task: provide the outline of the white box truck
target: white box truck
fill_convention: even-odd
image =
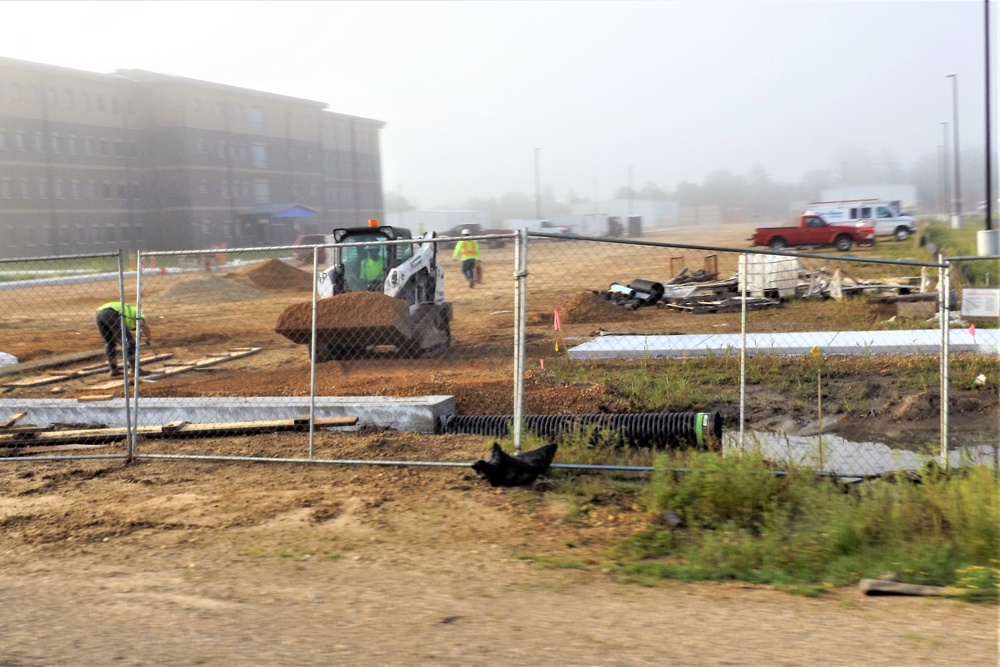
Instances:
[[[831,224],[844,224],[859,223],[870,224],[874,227],[876,236],[891,236],[898,241],[905,240],[917,232],[914,218],[900,213],[897,206],[892,202],[875,199],[864,199],[860,200],[824,201],[810,203],[808,212],[820,216]]]

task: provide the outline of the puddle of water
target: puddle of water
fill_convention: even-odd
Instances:
[[[912,470],[920,469],[929,459],[938,460],[938,455],[891,448],[885,444],[874,442],[853,442],[832,434],[820,436],[793,436],[780,433],[752,431],[746,433],[742,449],[759,451],[765,458],[780,466],[808,467],[846,477],[870,475],[907,469]],[[990,445],[976,445],[949,452],[949,465],[956,467],[962,465],[994,465],[997,460],[997,449]],[[724,433],[723,446],[726,452],[741,450],[738,433]]]

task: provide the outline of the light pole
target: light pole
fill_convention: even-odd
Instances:
[[[939,173],[938,186],[938,206],[940,211],[946,210],[946,206],[947,194],[945,193],[944,178],[944,174],[946,158],[942,146],[938,144],[938,169]]]
[[[951,207],[947,202],[951,197],[952,189],[951,191],[950,171],[948,163],[949,146],[948,139],[948,124],[946,121],[940,123],[942,127],[943,137],[943,162],[944,168],[943,172],[944,178],[944,189],[946,198],[944,211],[947,218],[950,215]]]
[[[953,108],[954,154],[955,201],[954,203],[956,220],[959,225],[961,224],[962,207],[959,150],[958,98],[957,97],[958,78],[957,74],[950,74],[945,78],[952,78]]]
[[[541,205],[540,176],[540,148],[535,147],[535,198],[536,220],[542,220]]]

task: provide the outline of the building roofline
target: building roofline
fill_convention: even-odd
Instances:
[[[11,58],[0,56],[0,66],[5,66],[18,67],[23,69],[43,72],[47,72],[69,76],[82,77],[100,80],[107,82],[115,82],[115,78],[113,74],[95,72],[42,63]]]

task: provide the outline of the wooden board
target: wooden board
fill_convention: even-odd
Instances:
[[[6,366],[0,368],[0,376],[14,375],[74,364],[102,357],[104,354],[104,350],[93,350],[93,351],[70,353],[51,356]]]
[[[105,365],[96,365],[73,371],[63,371],[6,382],[4,386],[12,388],[27,388],[47,385],[63,381],[71,380],[107,372],[109,368]],[[140,364],[154,363],[174,357],[169,353],[140,358]],[[121,386],[121,381],[117,380],[115,386]]]
[[[0,429],[7,429],[14,425],[18,421],[28,414],[23,411],[14,414],[1,424],[0,425]]]
[[[302,431],[308,429],[308,419],[291,419],[267,421],[207,423],[193,424],[185,422],[173,422],[165,425],[151,426],[141,426],[136,429],[137,434],[146,438],[219,436],[286,431]],[[36,445],[49,445],[75,443],[108,443],[123,440],[128,436],[128,430],[124,427],[79,429],[41,432],[37,433],[0,433],[0,447],[18,447]],[[342,417],[320,418],[315,420],[315,428],[329,428],[356,425],[358,417]]]
[[[35,454],[47,453],[64,451],[87,450],[105,447],[108,445],[64,444],[66,445],[32,446],[14,449],[0,449],[0,457],[8,457],[25,456]]]
[[[877,579],[863,579],[859,586],[862,593],[869,596],[876,595],[936,596],[952,596],[960,594],[958,590],[950,587],[944,587],[920,585]]]
[[[140,383],[144,380],[154,381],[173,376],[181,373],[199,369],[245,357],[259,352],[262,348],[256,347],[254,348],[243,348],[216,355],[210,355],[181,366],[171,366],[158,373],[154,373],[148,376],[140,376]],[[93,390],[104,390],[118,388],[123,384],[120,380],[100,383],[92,386]]]

